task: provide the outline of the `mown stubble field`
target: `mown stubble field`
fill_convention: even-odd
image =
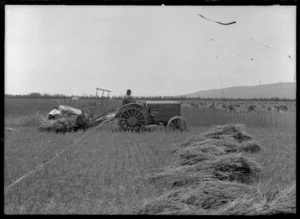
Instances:
[[[246,156],[254,157],[261,165],[263,169],[261,180],[262,185],[282,188],[296,179],[295,169],[296,165],[296,112],[281,113],[271,112],[269,114],[256,112],[249,113],[212,111],[182,107],[182,113],[188,124],[188,130],[183,132],[174,132],[158,131],[142,133],[131,133],[111,132],[109,128],[98,131],[91,130],[62,134],[39,132],[37,128],[41,119],[53,108],[53,102],[46,100],[5,100],[5,127],[14,128],[5,130],[5,151],[4,174],[5,200],[4,210],[6,214],[125,214],[130,213],[130,209],[147,198],[155,197],[161,194],[161,190],[147,182],[146,176],[159,170],[172,163],[174,159],[169,149],[175,144],[205,131],[211,126],[232,123],[238,123],[245,124],[247,132],[251,134],[262,149],[258,154]]]

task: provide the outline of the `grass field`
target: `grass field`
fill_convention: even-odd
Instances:
[[[183,108],[182,113],[188,124],[188,130],[184,132],[172,132],[158,131],[142,133],[129,133],[111,132],[108,128],[101,131],[89,130],[82,132],[62,134],[38,132],[39,117],[45,117],[52,108],[54,104],[47,100],[9,100],[5,101],[5,127],[14,127],[14,131],[5,130],[5,159],[4,172],[5,206],[4,210],[6,214],[127,214],[132,207],[141,202],[146,198],[157,197],[162,192],[146,180],[146,175],[159,171],[174,161],[174,157],[169,149],[175,144],[205,131],[213,125],[232,123],[241,123],[246,125],[247,132],[251,134],[262,149],[258,154],[246,155],[256,159],[263,168],[261,179],[262,184],[274,187],[283,188],[296,179],[295,167],[296,161],[296,112],[286,113],[276,113],[263,114],[255,112],[248,113],[228,112],[197,110],[189,108]],[[26,176],[18,181],[22,176]]]

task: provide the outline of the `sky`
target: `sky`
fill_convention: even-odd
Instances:
[[[273,83],[295,81],[296,63],[296,6],[81,6],[5,5],[5,94],[26,94],[34,92],[54,94],[79,95],[95,95],[97,88],[111,90],[110,95],[124,95],[127,89],[132,89],[132,96],[179,95],[191,93],[201,90],[217,89],[235,86],[247,86]],[[212,21],[227,22],[237,21],[231,25],[222,25]],[[213,21],[202,18],[199,14]]]

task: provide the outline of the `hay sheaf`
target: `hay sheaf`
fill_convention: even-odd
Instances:
[[[244,183],[251,183],[258,179],[260,175],[261,171],[261,167],[252,159],[244,157],[239,154],[233,154],[231,155],[223,156],[218,159],[201,163],[195,165],[195,170],[200,171],[208,170],[212,172],[214,177],[220,180],[234,181]]]
[[[185,142],[183,147],[182,144],[180,144],[173,146],[172,151],[174,153],[175,153],[179,154],[186,151],[199,151],[205,153],[210,153],[210,152],[214,153],[214,152],[218,153],[218,150],[222,155],[225,151],[222,150],[222,148],[218,148],[215,146],[218,146],[218,142],[216,140],[212,139],[207,139],[204,141],[195,141],[189,140],[188,142],[190,143]]]
[[[187,146],[182,148],[173,149],[173,152],[180,158],[176,161],[180,165],[193,165],[200,162],[217,159],[218,156],[223,156],[232,153],[246,152],[249,153],[256,153],[260,151],[261,147],[256,144],[255,142],[251,141],[240,143],[230,140],[224,140],[218,141],[212,140],[205,143],[206,144],[196,145],[192,144],[191,146]]]
[[[244,152],[255,153],[260,151],[261,149],[261,147],[254,142],[255,141],[249,139],[249,140],[242,142],[237,141],[232,139],[222,139],[214,142],[216,143],[213,145],[220,147],[228,154],[228,153],[239,152]]]
[[[202,182],[198,185],[180,189],[176,191],[172,191],[164,195],[167,200],[171,200],[182,203],[194,206],[198,208],[207,209],[211,210],[218,208],[223,205],[239,197],[243,194],[246,195],[255,193],[257,191],[252,188],[239,183],[235,183],[223,181],[205,181],[207,182]]]
[[[205,136],[205,137],[215,139],[229,139],[231,138],[237,140],[238,142],[249,141],[247,140],[252,140],[252,137],[246,132],[245,131],[245,126],[242,124],[231,124],[229,125],[217,126],[208,131],[208,132],[202,134]]]
[[[231,155],[215,157],[214,159],[204,161],[193,165],[175,166],[169,166],[162,172],[150,175],[148,178],[150,182],[155,184],[161,187],[168,188],[172,188],[180,186],[186,186],[198,184],[204,181],[208,181],[221,180],[238,182],[245,183],[251,183],[257,179],[260,175],[261,170],[259,165],[254,161],[248,158],[243,157],[239,154],[229,154]]]
[[[77,123],[77,117],[73,116],[71,117],[65,118],[61,118],[54,120],[47,120],[42,123],[38,128],[40,131],[57,132],[67,132],[76,131],[82,127]]]
[[[209,154],[197,151],[198,150],[193,151],[192,149],[184,152],[180,153],[179,165],[193,165],[197,163],[209,160],[215,159],[216,156],[212,154]]]
[[[157,198],[153,200],[150,200],[141,206],[136,207],[136,213],[139,214],[191,214],[195,213],[200,214],[209,214],[213,210],[217,209],[238,198],[244,195],[253,195],[257,192],[254,188],[237,183],[228,182],[220,181],[206,181],[202,182],[196,186],[192,186],[175,190],[168,192]]]
[[[210,172],[199,172],[187,171],[186,172],[187,168],[181,167],[170,167],[165,170],[165,171],[158,173],[148,175],[148,179],[150,183],[155,185],[159,188],[164,189],[172,189],[176,187],[183,187],[192,185],[196,185],[204,181],[208,181],[212,179],[212,173]]]
[[[214,156],[218,156],[225,155],[231,153],[245,152],[250,153],[256,153],[260,151],[261,149],[262,148],[253,141],[251,141],[240,143],[230,140],[222,140],[218,141],[210,140],[212,141],[208,141],[204,144],[199,145],[193,144],[192,144],[183,148],[178,147],[180,148],[173,149],[173,152],[177,155],[178,155],[182,164],[188,164],[190,161],[190,159],[194,159],[199,156],[199,162],[200,162],[209,158],[213,158]]]
[[[261,146],[257,145],[254,141],[250,141],[250,142],[243,143],[239,149],[239,152],[243,152],[243,151],[245,152],[256,153],[260,151],[261,150]]]
[[[286,188],[280,191],[276,191],[274,195],[274,190],[267,190],[265,193],[254,196],[249,194],[241,197],[229,203],[225,206],[219,209],[215,214],[224,215],[263,215],[286,214],[296,214],[296,184],[295,182]],[[270,192],[272,194],[270,197]]]
[[[244,131],[245,125],[236,124],[238,125],[233,125],[217,126],[213,128],[209,131],[202,134],[198,136],[190,138],[181,143],[174,145],[171,149],[172,153],[183,154],[187,151],[192,151],[196,153],[196,154],[200,151],[204,153],[209,153],[211,152],[216,155],[215,153],[221,155],[236,152],[246,152],[255,153],[261,150],[261,147],[254,142],[252,137]]]
[[[213,128],[209,131],[198,136],[190,138],[181,143],[174,145],[171,149],[172,152],[176,154],[179,158],[177,162],[180,165],[191,165],[208,160],[214,160],[217,156],[221,156],[232,153],[246,152],[249,153],[256,153],[260,151],[261,147],[254,142],[252,137],[244,131],[245,127],[246,126],[238,124],[239,125],[233,125],[217,126]]]
[[[269,201],[270,208],[268,211],[268,213],[277,213],[296,213],[296,183],[291,184],[291,185],[277,194],[274,198]],[[255,211],[258,213],[262,213],[264,212]]]

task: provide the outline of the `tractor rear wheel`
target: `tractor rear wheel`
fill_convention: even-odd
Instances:
[[[180,116],[174,116],[176,117],[172,117],[168,122],[167,126],[167,130],[173,131],[178,130],[182,131],[186,129],[186,121]]]
[[[126,109],[122,110],[122,111],[119,116],[119,121],[118,123],[120,128],[125,131],[139,131],[143,129],[146,125],[147,118],[146,117],[145,113],[140,109],[139,109],[134,106],[128,106]]]

